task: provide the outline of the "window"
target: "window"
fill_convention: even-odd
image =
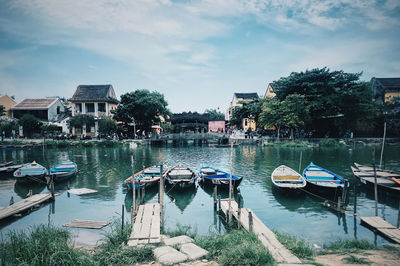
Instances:
[[[98,103],[98,112],[106,112],[106,104],[104,103]]]
[[[60,114],[60,106],[57,106],[57,114]]]
[[[89,113],[93,113],[94,111],[94,103],[87,103],[86,106],[86,112]]]
[[[75,105],[76,111],[77,113],[81,113],[82,111],[82,104],[80,103],[76,104]]]
[[[248,124],[248,119],[245,119],[245,125],[247,128]]]

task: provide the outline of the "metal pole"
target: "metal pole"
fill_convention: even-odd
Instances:
[[[386,133],[386,120],[384,123],[384,132],[382,145],[380,159],[380,164],[379,168],[382,169],[382,164],[383,156],[384,148]]]
[[[377,179],[375,163],[373,163],[374,175],[374,188],[375,204],[375,216],[378,216],[378,200],[377,183]]]

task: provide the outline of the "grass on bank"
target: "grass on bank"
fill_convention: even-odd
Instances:
[[[275,265],[275,261],[272,256],[260,242],[255,234],[247,232],[243,230],[234,230],[225,235],[219,236],[198,237],[195,239],[195,243],[209,252],[206,258],[212,260],[216,260],[221,265]]]
[[[288,147],[308,147],[314,145],[307,141],[294,140],[296,141],[280,141],[264,143],[264,146],[271,146]]]
[[[368,259],[360,257],[357,257],[353,255],[351,255],[348,257],[343,258],[343,261],[348,264],[371,264],[371,263]]]
[[[113,222],[113,228],[105,236],[105,240],[96,248],[90,252],[77,248],[73,247],[72,239],[70,233],[67,229],[50,226],[41,225],[33,228],[27,232],[23,231],[9,233],[7,241],[2,240],[0,248],[0,265],[98,265],[131,265],[136,263],[153,261],[154,259],[151,247],[146,247],[134,248],[123,245],[128,240],[130,233],[130,226],[125,226],[123,231],[120,226],[121,222]]]
[[[346,145],[334,139],[325,139],[321,141],[320,141],[318,145],[321,147],[333,148],[342,147]]]
[[[352,239],[348,240],[340,240],[332,242],[328,245],[324,245],[324,249],[323,250],[318,253],[320,254],[342,254],[359,253],[365,250],[374,250],[378,249],[376,246],[370,243],[366,240],[363,240]]]
[[[276,235],[278,240],[295,255],[300,259],[305,260],[312,260],[314,255],[314,252],[310,245],[305,241],[299,238],[285,234],[277,232],[275,232]]]

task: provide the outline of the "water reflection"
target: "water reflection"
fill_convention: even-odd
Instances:
[[[192,202],[196,195],[198,187],[197,186],[193,186],[184,190],[176,190],[172,189],[166,191],[166,194],[170,200],[172,202],[177,206],[179,210],[183,213],[187,206]]]

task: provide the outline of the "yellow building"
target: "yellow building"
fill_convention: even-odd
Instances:
[[[242,127],[245,132],[250,129],[253,131],[257,130],[256,129],[256,122],[253,118],[249,117],[251,118],[243,118],[242,123]]]
[[[16,106],[16,102],[11,98],[7,95],[3,95],[5,96],[0,97],[0,105],[4,106],[5,108],[5,113],[0,117],[6,117],[11,118],[11,110],[10,110],[15,104]]]
[[[276,92],[275,94],[273,87],[271,83],[269,83],[267,87],[266,91],[264,95],[264,99],[269,98],[271,99],[275,97],[276,96]]]
[[[259,97],[257,93],[234,93],[234,95],[229,108],[228,110],[227,117],[226,117],[228,121],[231,120],[233,113],[234,108],[238,107],[242,107],[244,103],[248,103],[253,101],[257,99],[259,99]]]

